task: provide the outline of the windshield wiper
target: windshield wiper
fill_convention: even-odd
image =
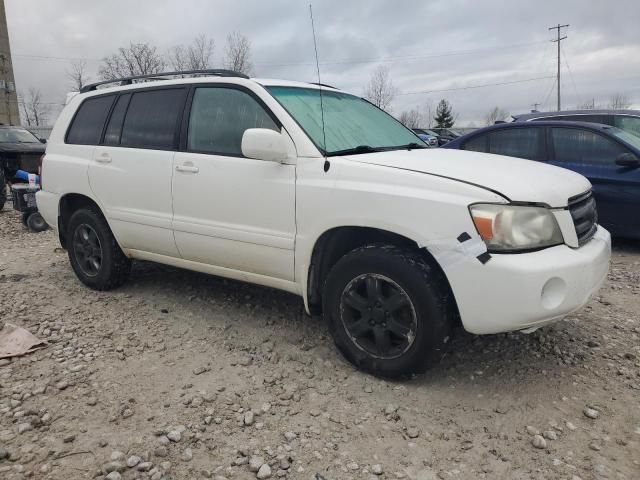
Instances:
[[[367,145],[360,145],[355,147],[331,152],[328,153],[327,156],[334,156],[356,154],[370,153],[382,151],[382,149],[374,147]]]
[[[393,147],[392,149],[405,149],[409,150],[416,149],[420,149],[429,148],[426,146],[414,142],[407,144]]]

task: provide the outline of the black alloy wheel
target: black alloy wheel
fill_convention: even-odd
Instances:
[[[397,358],[409,350],[415,340],[417,327],[417,318],[415,309],[408,294],[396,282],[385,276],[371,273],[367,273],[354,278],[344,289],[341,297],[340,314],[345,330],[356,346],[373,357],[383,359]]]
[[[73,239],[73,249],[77,263],[82,272],[89,277],[96,277],[100,271],[102,265],[103,253],[101,244],[97,234],[91,226],[83,223],[77,226],[74,232]]]

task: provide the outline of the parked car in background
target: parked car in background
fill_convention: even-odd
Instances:
[[[438,135],[433,132],[424,129],[414,128],[413,131],[416,135],[430,147],[438,147]]]
[[[512,116],[512,121],[517,122],[548,120],[577,121],[602,124],[616,127],[640,137],[640,110],[628,110],[624,109],[620,110],[609,109],[607,110],[571,110],[556,112],[535,112],[514,116]]]
[[[599,222],[614,235],[632,238],[640,238],[640,138],[616,127],[591,123],[550,120],[530,122],[520,122],[499,124],[478,130],[447,144],[445,148],[491,153],[539,161],[570,169],[587,177],[593,186],[597,206]]]
[[[114,80],[120,86],[90,85],[68,102],[55,123],[42,164],[42,189],[37,195],[38,209],[56,231],[79,281],[96,290],[115,289],[127,280],[133,259],[152,261],[281,289],[301,296],[307,312],[323,313],[338,349],[358,368],[389,378],[422,371],[441,354],[456,324],[475,334],[536,329],[582,307],[601,285],[607,273],[610,254],[610,233],[596,225],[589,181],[574,172],[532,162],[477,153],[426,148],[411,130],[361,97],[328,87],[292,81],[251,79],[241,73],[216,70],[202,77],[132,83],[132,79]],[[158,77],[181,76],[186,72],[158,73]]]
[[[45,147],[40,139],[27,130],[21,127],[0,125],[0,210],[3,207],[6,200],[6,183],[12,181],[17,171],[21,170],[31,173],[38,173],[38,168],[40,159],[45,152]]]
[[[432,128],[431,130],[438,135],[439,139],[440,145],[442,145],[459,137],[463,135],[456,130],[449,128]]]

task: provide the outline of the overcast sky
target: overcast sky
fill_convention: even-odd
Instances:
[[[461,126],[472,122],[481,126],[488,111],[497,106],[511,113],[527,112],[535,102],[540,110],[555,109],[554,78],[527,81],[556,75],[556,44],[550,42],[556,32],[546,30],[554,24],[570,24],[564,41],[562,69],[563,109],[588,101],[605,104],[613,93],[625,93],[634,104],[640,105],[640,0],[471,1],[443,0],[405,1],[363,0],[357,1],[317,0],[313,2],[322,81],[360,95],[375,67],[386,65],[399,92],[393,103],[394,114],[444,98],[452,103]],[[87,58],[90,73],[95,77],[101,58],[132,42],[150,42],[164,52],[173,45],[187,43],[200,32],[215,39],[215,63],[221,65],[226,35],[233,30],[243,33],[252,41],[253,76],[316,81],[313,45],[307,2],[290,0],[106,0],[5,0],[17,87],[24,92],[31,86],[40,89],[46,102],[62,103],[70,86],[65,74],[71,58]],[[520,83],[461,89],[465,87],[510,82]]]

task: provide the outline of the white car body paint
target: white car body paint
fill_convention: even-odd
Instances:
[[[597,290],[606,276],[610,254],[610,236],[602,227],[588,243],[579,247],[572,219],[567,207],[569,198],[589,190],[591,184],[579,174],[541,163],[472,152],[437,149],[384,152],[328,158],[329,168],[325,171],[325,159],[306,134],[280,104],[262,86],[272,85],[318,88],[309,84],[276,80],[250,80],[238,78],[203,77],[156,82],[152,85],[216,83],[244,86],[258,96],[282,124],[282,136],[288,146],[288,157],[283,163],[195,153],[65,144],[65,134],[76,109],[85,98],[114,91],[143,88],[140,84],[99,90],[74,96],[63,110],[50,137],[43,167],[43,189],[37,196],[39,209],[47,222],[57,231],[60,199],[69,193],[89,197],[100,207],[124,253],[132,258],[154,261],[285,290],[302,296],[307,306],[309,269],[315,244],[322,235],[332,229],[347,226],[370,227],[402,235],[433,254],[450,283],[465,329],[474,333],[492,333],[533,328],[558,319],[582,307]],[[486,250],[469,215],[469,204],[527,202],[552,207],[566,244],[527,253],[494,255],[485,265],[475,257]],[[465,231],[472,238],[466,244],[456,240]]]

